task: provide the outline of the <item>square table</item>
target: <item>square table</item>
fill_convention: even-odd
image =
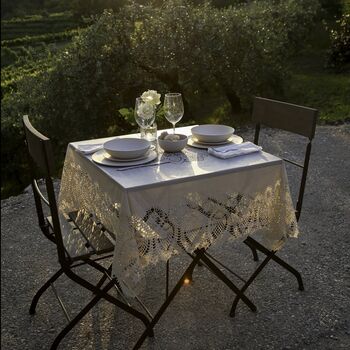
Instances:
[[[158,160],[164,164],[122,170],[118,168],[99,165],[92,161],[91,156],[82,153],[79,149],[79,145],[94,144],[101,144],[111,138],[70,143],[68,147],[62,176],[59,200],[59,208],[62,214],[82,209],[95,215],[106,228],[115,234],[115,248],[112,273],[118,280],[125,295],[130,297],[137,296],[145,285],[143,269],[151,263],[168,260],[171,256],[183,252],[192,253],[201,249],[206,249],[220,240],[243,238],[253,234],[270,249],[278,250],[288,237],[298,237],[298,231],[284,164],[281,159],[265,152],[259,152],[224,160],[209,155],[207,150],[188,147],[182,152],[171,154],[164,153],[159,149]],[[191,135],[191,127],[177,128],[177,133]],[[139,134],[120,136],[123,137],[139,137]]]

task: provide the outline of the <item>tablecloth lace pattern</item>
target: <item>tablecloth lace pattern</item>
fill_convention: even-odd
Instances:
[[[169,161],[174,163],[191,162],[196,161],[194,162],[199,162],[203,161],[210,156],[207,152],[201,152],[199,153],[194,151],[190,149],[185,149],[180,152],[170,153],[168,153],[164,152],[158,145],[158,151],[160,155],[160,159],[163,160]]]
[[[207,191],[199,192],[188,192],[177,205],[162,206],[163,200],[156,200],[147,203],[147,207],[142,211],[133,212],[130,207],[121,214],[124,205],[128,208],[128,201],[124,198],[122,193],[113,193],[100,188],[99,184],[91,178],[73,158],[73,150],[67,153],[62,179],[59,203],[60,212],[66,213],[76,210],[83,210],[94,215],[107,228],[116,234],[116,246],[113,265],[113,272],[125,289],[127,295],[138,294],[143,288],[143,270],[145,266],[160,260],[165,261],[174,255],[184,251],[192,252],[197,248],[208,248],[214,241],[229,237],[235,239],[264,230],[264,243],[272,249],[279,249],[288,237],[297,237],[298,231],[294,211],[288,187],[281,178],[273,184],[260,192],[252,194],[232,193],[221,190],[211,192],[209,196]]]

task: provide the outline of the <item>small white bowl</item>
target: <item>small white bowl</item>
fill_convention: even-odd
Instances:
[[[105,142],[103,146],[104,150],[110,155],[115,158],[124,159],[131,159],[140,157],[145,154],[149,150],[150,146],[150,142],[146,140],[142,139],[134,138],[118,138]]]
[[[162,138],[158,137],[158,143],[161,148],[166,152],[172,153],[175,152],[179,152],[185,148],[187,144],[188,137],[185,135],[179,134],[175,134],[181,138],[178,140],[166,140]]]
[[[210,143],[223,142],[227,140],[233,133],[234,132],[234,128],[224,125],[207,124],[205,125],[200,125],[192,128],[191,130],[192,134],[194,137],[196,139],[200,142]]]

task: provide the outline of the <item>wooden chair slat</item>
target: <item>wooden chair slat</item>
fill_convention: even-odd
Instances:
[[[78,224],[77,220],[78,211],[76,211],[69,213],[69,217],[75,225],[81,232],[86,239],[88,243],[94,250],[96,254],[101,254],[101,252],[105,252],[106,250],[110,250],[114,247],[110,239],[107,238],[103,225],[98,223],[91,218],[90,229],[84,231],[84,227]]]
[[[87,257],[94,253],[93,250],[89,246],[87,241],[76,226],[71,222],[67,222],[67,223],[62,230],[62,237],[67,255],[73,260],[78,257]],[[50,215],[47,220],[52,230],[53,230],[53,225],[52,218]]]

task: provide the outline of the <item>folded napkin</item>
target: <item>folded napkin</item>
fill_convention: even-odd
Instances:
[[[78,145],[78,147],[77,147],[80,152],[86,155],[89,155],[94,153],[102,149],[103,149],[103,144],[87,144],[85,145]]]
[[[245,142],[241,144],[232,144],[224,146],[218,147],[212,147],[208,148],[208,153],[214,156],[219,158],[224,159],[235,157],[252,153],[257,152],[262,150],[262,147],[258,146],[251,142]]]

